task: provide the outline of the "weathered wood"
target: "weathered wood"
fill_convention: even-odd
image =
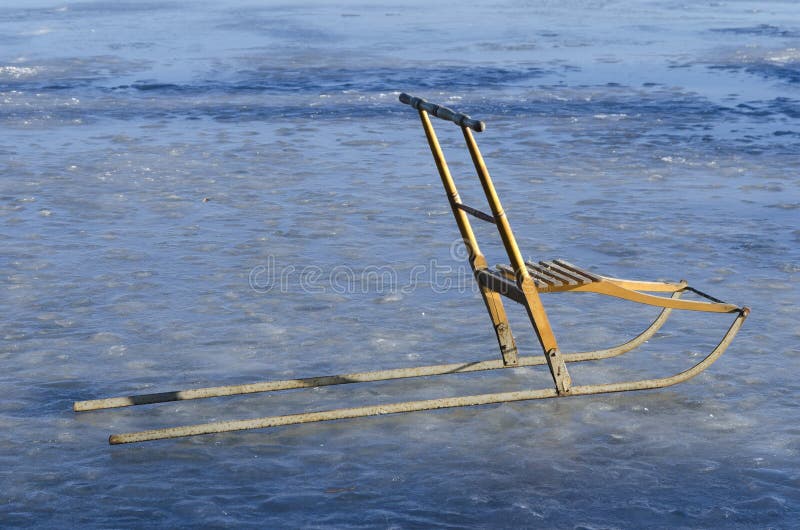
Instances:
[[[532,275],[550,283],[556,287],[576,285],[578,283],[568,277],[562,275],[554,271],[549,270],[545,267],[530,262],[526,262],[526,266]]]
[[[514,270],[510,266],[503,264],[496,265],[496,270],[502,274],[505,278],[512,281],[516,281],[516,276]]]
[[[550,262],[564,269],[571,271],[582,277],[592,281],[600,281],[601,277],[583,269],[576,266],[562,259],[557,259]]]
[[[568,269],[561,267],[554,261],[541,261],[538,263],[550,273],[559,275],[567,279],[570,284],[575,285],[587,283],[591,283],[591,280]]]

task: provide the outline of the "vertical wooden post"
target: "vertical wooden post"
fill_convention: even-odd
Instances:
[[[461,200],[433,127],[426,111],[418,110],[426,136],[449,202],[463,241],[469,253],[469,262],[474,274],[479,270],[487,269],[488,265],[485,257],[481,252],[466,213],[456,206]],[[513,366],[518,364],[518,352],[501,298],[499,294],[488,289],[479,282],[480,290],[483,299],[491,318],[505,366]]]
[[[528,271],[496,191],[485,163],[470,129],[463,126],[461,128],[474,165],[493,215],[498,230],[516,277],[517,284],[524,294],[526,311],[545,355],[558,392],[563,394],[568,392],[572,382],[562,355],[559,351],[556,339],[543,306],[536,286]]]

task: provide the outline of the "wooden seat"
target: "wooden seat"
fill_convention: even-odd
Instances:
[[[536,263],[525,261],[526,267],[539,292],[554,292],[567,290],[598,281],[599,277],[564,260],[557,260],[550,261],[540,261]],[[509,265],[499,264],[495,269],[507,279],[516,280],[513,268]]]
[[[601,280],[601,278],[564,260],[555,260],[551,261],[541,261],[537,263],[525,261],[526,269],[529,274],[539,293],[549,293],[573,290]],[[491,291],[502,295],[518,303],[524,303],[524,296],[516,281],[516,276],[512,266],[504,264],[499,264],[493,269],[485,269],[476,271],[476,278],[480,285]]]

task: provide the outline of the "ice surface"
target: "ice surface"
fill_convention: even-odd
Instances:
[[[4,527],[256,526],[261,527],[792,527],[800,519],[799,291],[800,11],[795,2],[604,2],[569,0],[559,2],[251,3],[30,2],[24,7],[0,7],[0,345],[0,520]],[[568,260],[614,276],[691,280],[700,288],[754,309],[741,333],[717,365],[687,384],[660,391],[401,415],[109,448],[107,433],[328,408],[547,386],[548,376],[532,369],[251,396],[74,415],[71,401],[122,394],[490,358],[497,349],[414,113],[396,101],[401,90],[452,106],[488,123],[479,140],[526,258]],[[575,380],[588,383],[673,373],[695,362],[725,330],[726,318],[680,315],[641,351],[614,361],[572,368]],[[639,331],[656,312],[585,295],[545,298],[564,351],[603,347]],[[443,124],[439,132],[467,204],[484,207],[456,131]],[[490,225],[476,228],[491,261],[505,261]],[[511,325],[526,352],[535,352],[535,341],[515,307]]]

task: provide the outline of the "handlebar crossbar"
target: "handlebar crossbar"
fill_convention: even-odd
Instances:
[[[400,102],[407,104],[418,110],[423,110],[430,114],[445,120],[450,121],[462,127],[469,128],[477,132],[481,132],[485,130],[485,123],[471,118],[467,115],[453,111],[452,109],[431,103],[421,98],[412,96],[402,92],[399,97]]]

